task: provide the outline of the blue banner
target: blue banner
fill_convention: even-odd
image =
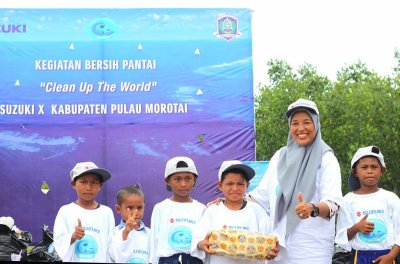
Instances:
[[[98,201],[114,208],[116,192],[123,186],[139,183],[146,194],[146,211],[144,220],[148,226],[153,205],[171,195],[166,190],[163,174],[166,161],[174,156],[190,156],[198,166],[199,178],[193,197],[205,203],[219,195],[216,191],[217,171],[223,160],[234,159],[251,161],[255,159],[253,78],[251,26],[251,9],[205,9],[0,9],[1,22],[0,29],[0,86],[2,97],[0,104],[0,157],[1,175],[0,200],[3,215],[13,217],[20,228],[32,232],[35,242],[40,240],[42,223],[52,227],[59,206],[76,200],[76,194],[70,185],[69,172],[78,161],[92,161],[110,171],[113,176],[104,186],[98,197]],[[42,192],[41,187],[44,182],[49,186],[50,192]]]

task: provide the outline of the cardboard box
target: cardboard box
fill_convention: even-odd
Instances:
[[[256,233],[252,233],[247,231],[237,230],[224,229],[219,231],[214,231],[212,232],[209,240],[212,244],[211,248],[217,255],[237,258],[241,258],[257,260],[265,260],[267,256],[272,248],[276,247],[277,243],[277,237],[272,235],[265,235]]]

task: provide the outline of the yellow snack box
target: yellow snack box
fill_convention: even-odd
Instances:
[[[266,235],[240,230],[222,229],[224,230],[214,231],[212,232],[209,240],[212,244],[211,248],[217,255],[237,258],[241,258],[257,260],[265,260],[267,256],[272,248],[276,247],[277,243],[277,237],[270,235]]]

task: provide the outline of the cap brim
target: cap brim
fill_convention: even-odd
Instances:
[[[314,109],[304,106],[298,106],[296,107],[295,107],[287,111],[286,114],[286,115],[288,119],[295,111],[302,110],[306,110],[318,115],[316,111]]]
[[[226,169],[225,169],[224,173],[228,172],[234,169],[238,169],[242,171],[243,171],[246,176],[246,177],[249,182],[255,175],[255,173],[254,169],[247,165],[243,164],[235,164],[230,166]]]
[[[359,179],[352,174],[352,172],[349,173],[348,181],[348,185],[351,190],[354,191],[358,190],[361,186]]]
[[[102,179],[103,183],[111,178],[111,173],[104,169],[100,168],[95,168],[97,169],[92,169],[88,170],[83,173],[79,175],[74,178],[75,179],[80,176],[87,174],[92,173],[99,175]]]

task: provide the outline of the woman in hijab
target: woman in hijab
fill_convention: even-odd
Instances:
[[[321,133],[318,108],[313,101],[300,99],[288,106],[286,114],[288,118],[290,131],[288,137],[287,145],[276,152],[270,161],[267,172],[257,187],[247,195],[247,198],[261,204],[269,214],[281,247],[277,258],[267,263],[292,264],[331,264],[333,251],[335,230],[335,217],[342,199],[340,166],[332,150],[321,138]]]

